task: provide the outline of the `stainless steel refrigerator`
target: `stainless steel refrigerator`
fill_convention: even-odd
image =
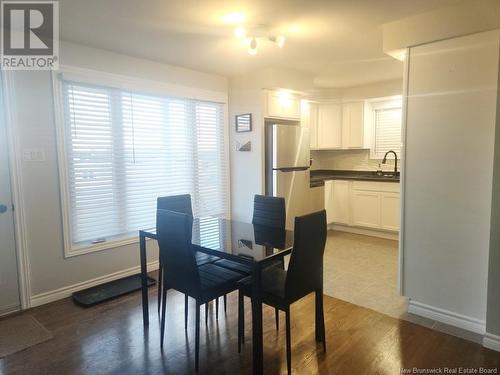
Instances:
[[[309,212],[309,202],[310,176],[309,172],[310,162],[310,152],[309,133],[308,129],[301,127],[299,123],[291,122],[273,122],[266,120],[266,195],[284,197],[286,203],[287,225],[287,229],[293,229],[294,222],[294,218]]]

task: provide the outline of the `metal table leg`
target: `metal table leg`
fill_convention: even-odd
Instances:
[[[140,254],[141,276],[142,303],[143,315],[143,322],[144,326],[149,326],[148,296],[147,275],[147,269],[146,246],[146,238],[141,230],[139,234],[140,240]]]
[[[252,338],[253,348],[253,374],[263,374],[263,334],[262,311],[261,288],[261,268],[260,263],[256,262],[253,267],[252,294],[252,328],[253,334]]]

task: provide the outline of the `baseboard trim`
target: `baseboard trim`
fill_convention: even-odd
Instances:
[[[500,352],[500,336],[496,335],[486,332],[483,338],[483,346],[489,349],[494,350]]]
[[[412,300],[409,301],[408,312],[417,315],[459,328],[479,334],[485,334],[486,323],[484,321],[447,310],[428,305]]]
[[[14,304],[16,305],[7,306],[3,308],[0,312],[0,317],[4,317],[8,315],[12,314],[21,310],[20,305],[18,304]]]
[[[393,240],[399,240],[399,232],[390,232],[375,230],[348,226],[337,224],[329,224],[328,227],[329,230],[334,230],[351,233],[370,236],[375,237]]]
[[[108,282],[139,273],[140,271],[140,266],[136,266],[130,268],[106,275],[68,286],[51,291],[32,296],[30,300],[31,304],[31,307],[35,307],[69,297],[72,293]],[[159,263],[158,261],[154,261],[147,264],[148,272],[154,270],[158,269]]]

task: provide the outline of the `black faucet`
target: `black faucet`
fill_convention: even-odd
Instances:
[[[395,151],[391,150],[389,150],[389,151],[385,153],[384,158],[383,156],[382,164],[386,164],[387,159],[387,155],[391,153],[394,154],[395,160],[394,171],[394,175],[396,178],[397,174],[397,155]]]

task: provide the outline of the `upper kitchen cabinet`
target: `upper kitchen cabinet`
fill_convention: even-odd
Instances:
[[[311,149],[321,150],[363,148],[364,144],[364,102],[337,103],[333,102],[323,103],[306,102],[303,106],[302,121],[305,126],[309,127],[311,136]]]
[[[299,96],[288,91],[280,90],[264,90],[264,117],[301,121],[301,101]]]
[[[318,149],[338,149],[342,148],[342,108],[340,104],[336,103],[320,103],[318,106],[317,126],[318,138]]]
[[[305,100],[301,100],[301,125],[309,129],[310,139],[310,149],[318,149],[318,103],[312,102]]]
[[[362,148],[364,145],[364,102],[350,102],[342,104],[342,148]]]

